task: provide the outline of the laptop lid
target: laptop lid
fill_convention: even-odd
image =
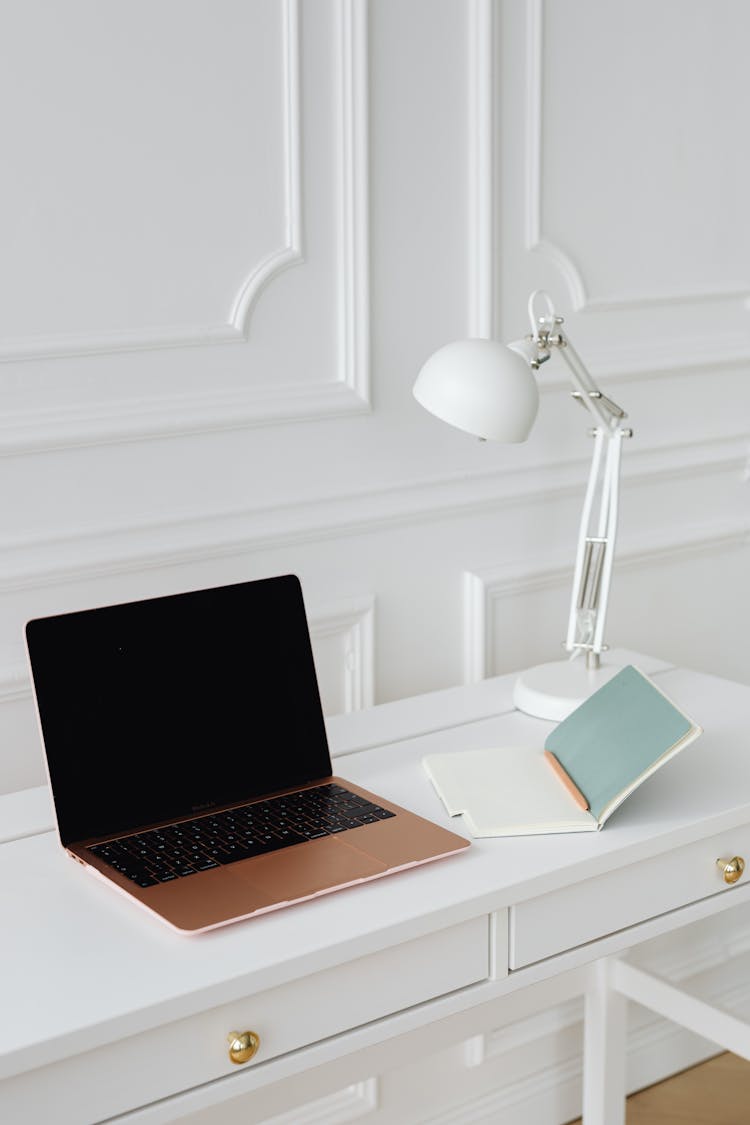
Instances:
[[[297,576],[286,575],[35,619],[26,624],[26,640],[61,842],[65,846],[96,837],[121,833],[328,777],[332,770],[301,587]]]

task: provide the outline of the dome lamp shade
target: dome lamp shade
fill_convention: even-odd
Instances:
[[[434,352],[421,368],[413,388],[414,397],[428,411],[443,421],[480,438],[505,443],[518,443],[527,440],[538,410],[539,394],[535,375],[525,355],[520,351],[494,340],[477,338],[451,342]]]

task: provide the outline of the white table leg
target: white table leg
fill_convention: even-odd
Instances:
[[[610,963],[605,959],[592,966],[591,979],[585,995],[583,1070],[583,1125],[625,1125],[625,1075],[627,999],[612,987],[610,980]]]

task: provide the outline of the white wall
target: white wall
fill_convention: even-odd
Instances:
[[[449,685],[477,675],[476,629],[488,636],[479,672],[506,670],[557,656],[564,633],[575,535],[589,456],[586,416],[568,401],[568,376],[559,358],[543,369],[541,413],[529,443],[515,448],[481,444],[422,412],[410,394],[419,365],[440,344],[471,332],[513,338],[526,331],[526,298],[532,287],[547,287],[594,376],[628,411],[636,434],[624,452],[622,513],[608,640],[748,680],[746,637],[750,616],[743,580],[748,558],[748,231],[744,219],[748,166],[732,110],[745,102],[742,44],[749,17],[742,3],[631,5],[474,0],[274,0],[109,4],[33,0],[14,6],[3,37],[2,268],[0,272],[0,441],[6,480],[0,576],[0,788],[35,784],[43,776],[22,652],[22,623],[36,614],[285,571],[299,572],[307,596],[326,706],[329,712]]]
[[[0,69],[4,174],[0,180],[0,432],[3,548],[0,552],[0,791],[37,784],[43,775],[23,656],[22,623],[38,614],[288,571],[299,573],[305,589],[326,709],[333,713],[556,657],[564,634],[575,537],[589,455],[586,416],[569,400],[566,370],[558,360],[543,370],[541,415],[528,443],[514,448],[481,444],[424,413],[410,395],[416,371],[435,347],[466,334],[522,335],[530,289],[547,288],[593,375],[628,412],[636,434],[624,451],[621,522],[608,640],[749,682],[748,532],[750,228],[746,221],[750,160],[742,140],[750,11],[744,3],[479,0],[132,0],[129,4],[27,0],[5,12]]]

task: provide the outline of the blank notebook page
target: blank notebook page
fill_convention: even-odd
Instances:
[[[540,750],[529,747],[502,747],[461,752],[427,755],[423,760],[424,767],[451,816],[462,813],[475,836],[535,833],[541,831],[577,831],[596,828],[596,823],[589,812],[580,809],[556,776]]]

